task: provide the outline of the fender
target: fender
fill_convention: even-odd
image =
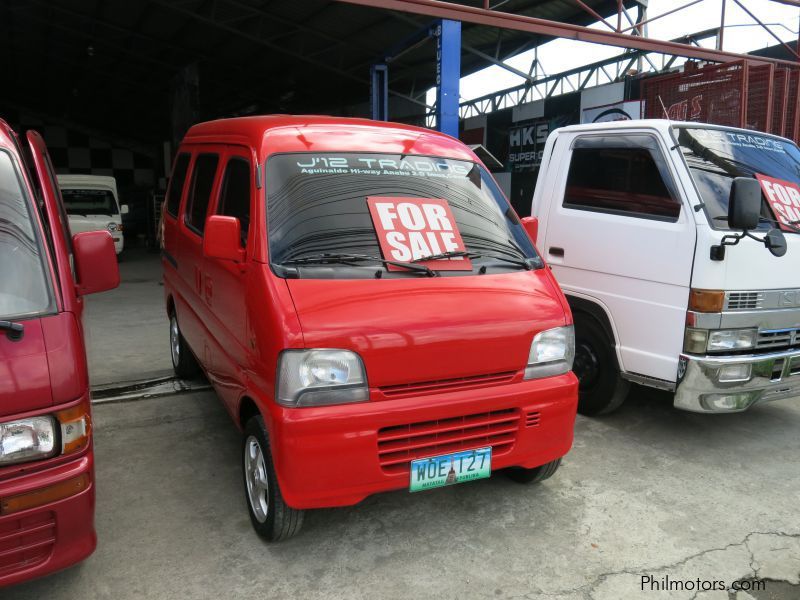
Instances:
[[[594,298],[580,297],[565,292],[566,299],[573,313],[573,321],[577,313],[582,313],[587,314],[594,318],[601,326],[608,337],[612,342],[614,346],[617,365],[621,373],[625,372],[619,349],[619,345],[618,336],[608,309],[598,300]]]

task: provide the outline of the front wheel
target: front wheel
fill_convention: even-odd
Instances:
[[[530,469],[519,467],[514,467],[507,470],[506,475],[512,480],[518,483],[527,484],[539,483],[551,477],[558,469],[561,463],[561,458],[538,467]]]
[[[607,414],[619,408],[627,396],[630,386],[629,382],[623,379],[618,368],[613,344],[599,323],[590,317],[575,314],[575,356],[573,369],[579,381],[579,397],[578,412],[588,416],[593,416]]]
[[[291,508],[284,501],[275,472],[263,419],[260,415],[250,419],[245,428],[242,449],[244,482],[248,508],[252,524],[258,535],[270,542],[278,542],[289,538],[298,533],[302,526],[304,511]]]

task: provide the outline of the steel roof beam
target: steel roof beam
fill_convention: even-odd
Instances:
[[[703,48],[681,43],[629,35],[612,31],[599,30],[577,25],[459,4],[438,0],[334,0],[345,3],[423,15],[438,18],[459,20],[463,22],[579,41],[686,57],[713,62],[728,62],[746,59],[754,62],[796,65],[794,62]]]

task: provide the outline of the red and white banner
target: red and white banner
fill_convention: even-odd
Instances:
[[[770,177],[760,174],[756,174],[766,198],[780,224],[781,230],[796,232],[796,226],[792,227],[788,223],[800,221],[800,186],[795,183]]]
[[[384,259],[408,262],[427,256],[456,251],[466,251],[465,247],[452,212],[446,200],[440,199],[400,197],[368,197],[367,202]],[[420,264],[436,270],[472,270],[471,260],[465,257],[449,258],[420,262]],[[406,271],[401,267],[388,265],[387,269],[393,271]]]

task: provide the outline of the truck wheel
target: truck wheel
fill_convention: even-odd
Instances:
[[[176,314],[170,314],[170,350],[173,367],[176,376],[182,379],[191,379],[200,375],[200,368],[196,359],[185,340],[180,331]]]
[[[245,427],[242,450],[245,491],[250,516],[253,527],[260,536],[270,542],[278,542],[294,536],[301,528],[305,511],[293,509],[285,504],[275,472],[263,419],[260,415],[250,419]]]
[[[630,383],[622,378],[618,367],[612,343],[601,326],[591,317],[575,314],[575,325],[576,348],[573,369],[579,380],[579,397],[578,412],[588,416],[596,416],[610,413],[620,407],[628,394]]]
[[[561,457],[559,459],[538,467],[530,469],[519,467],[514,467],[506,470],[506,475],[512,480],[518,483],[527,484],[537,483],[545,480],[551,477],[558,469],[561,463]]]

